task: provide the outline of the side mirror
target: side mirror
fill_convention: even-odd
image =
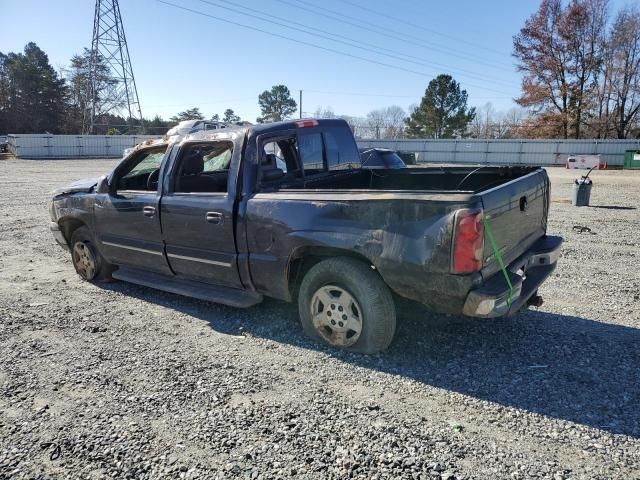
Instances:
[[[285,175],[284,171],[278,168],[273,168],[275,169],[268,169],[263,171],[262,174],[262,181],[264,181],[268,182],[278,180],[284,177]]]
[[[102,176],[99,180],[96,187],[96,193],[106,194],[110,193],[110,187],[107,176]]]

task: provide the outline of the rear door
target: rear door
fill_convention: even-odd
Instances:
[[[550,185],[546,172],[541,169],[479,194],[481,198],[484,210],[484,214],[497,246],[506,264],[508,264],[524,253],[534,242],[546,233],[546,225],[549,202]],[[500,269],[485,228],[484,258],[485,273],[490,274]]]
[[[160,197],[157,180],[167,146],[163,145],[140,150],[132,155],[116,168],[110,180],[111,193],[96,194],[94,207],[95,227],[101,251],[108,261],[117,265],[129,266],[162,273],[170,273],[164,254],[159,217],[159,203]]]
[[[177,276],[188,279],[226,286],[242,288],[237,266],[237,253],[234,235],[235,176],[240,153],[234,149],[234,144],[230,139],[214,142],[184,144],[171,168],[171,172],[166,184],[167,189],[162,198],[161,207],[162,230],[169,264]]]

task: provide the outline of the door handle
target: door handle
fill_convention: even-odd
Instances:
[[[156,211],[155,207],[151,206],[146,206],[144,207],[143,208],[143,215],[148,217],[152,217],[155,215]]]
[[[222,224],[224,221],[224,217],[222,213],[213,211],[211,212],[207,212],[205,216],[206,220],[208,223],[217,224]]]

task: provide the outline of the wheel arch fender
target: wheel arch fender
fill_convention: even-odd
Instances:
[[[73,234],[78,228],[83,227],[89,227],[82,219],[74,216],[67,216],[59,219],[57,222],[61,232],[66,240],[68,246],[71,248],[70,242]]]
[[[307,271],[321,261],[329,258],[344,257],[357,259],[368,265],[384,280],[373,261],[362,253],[346,248],[331,246],[304,245],[297,248],[291,253],[288,260],[286,273],[289,293],[292,300],[296,298],[299,286]]]

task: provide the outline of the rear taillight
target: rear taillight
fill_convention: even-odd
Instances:
[[[482,212],[466,210],[459,210],[456,215],[456,220],[453,239],[452,269],[453,273],[469,273],[479,271],[482,266],[482,259],[484,247],[484,239],[483,216]]]

